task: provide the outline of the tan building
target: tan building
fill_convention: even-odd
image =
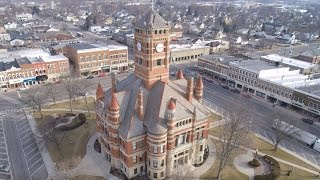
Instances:
[[[148,179],[164,179],[172,175],[175,167],[184,164],[191,168],[195,165],[203,162],[203,158],[207,145],[209,123],[208,116],[211,114],[209,110],[201,104],[203,92],[203,87],[202,78],[197,78],[196,83],[193,82],[193,78],[186,80],[180,72],[175,81],[169,80],[169,67],[170,35],[168,23],[155,11],[148,11],[138,22],[135,29],[135,72],[124,80],[117,82],[115,76],[112,76],[112,88],[104,92],[100,83],[97,88],[96,97],[97,130],[99,133],[99,141],[102,147],[102,152],[113,168],[119,169],[125,174],[128,179],[136,176],[143,172],[147,173]]]
[[[68,44],[63,50],[65,54],[70,60],[70,62],[73,67],[73,72],[77,76],[98,75],[102,73],[119,72],[126,71],[128,68],[128,48],[125,46],[111,45],[105,46],[97,44],[77,43],[73,44]]]
[[[301,53],[298,57],[297,55],[297,59],[301,60],[302,61],[308,62],[310,63],[319,64],[320,60],[320,50],[316,49],[318,50],[311,50]]]
[[[199,57],[203,55],[208,55],[210,51],[210,49],[208,46],[198,45],[172,45],[170,46],[171,50],[170,59],[170,63],[176,63],[193,62],[197,62]]]

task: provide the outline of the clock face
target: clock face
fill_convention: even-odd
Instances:
[[[139,43],[138,41],[136,46],[138,51],[141,51],[142,50],[142,46],[140,42]]]
[[[156,45],[156,50],[159,54],[159,52],[163,52],[164,48],[164,45],[161,43],[160,43]]]

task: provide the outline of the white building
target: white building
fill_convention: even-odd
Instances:
[[[6,30],[13,29],[17,28],[17,23],[14,22],[10,23],[12,22],[8,22],[8,23],[4,25],[4,27]]]
[[[16,20],[23,21],[33,20],[31,19],[33,18],[32,14],[28,13],[24,13],[20,14],[17,14],[16,16]]]
[[[261,60],[277,65],[281,65],[289,67],[293,70],[297,69],[300,70],[300,73],[307,74],[317,73],[320,72],[319,65],[303,61],[295,59],[282,56],[281,56],[277,54],[269,54],[271,55],[261,56]]]
[[[299,69],[293,70],[289,67],[287,67],[257,60],[245,60],[234,57],[230,58],[226,62],[222,61],[218,58],[201,57],[198,64],[201,72],[212,73],[220,78],[225,80],[229,86],[240,90],[249,94],[255,95],[264,99],[283,106],[303,110],[314,115],[320,116],[320,79],[315,79],[307,75],[301,74]],[[226,74],[222,72],[227,71]]]

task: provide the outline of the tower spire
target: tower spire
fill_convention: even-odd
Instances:
[[[151,8],[153,12],[154,10],[154,0],[152,0]]]

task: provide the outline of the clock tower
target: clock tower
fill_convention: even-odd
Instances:
[[[167,83],[169,80],[169,67],[170,45],[170,28],[169,23],[162,18],[155,10],[151,10],[142,16],[142,17],[137,23],[135,27],[134,39],[135,69],[135,75],[142,79],[146,88],[150,90],[153,84],[159,80]]]

